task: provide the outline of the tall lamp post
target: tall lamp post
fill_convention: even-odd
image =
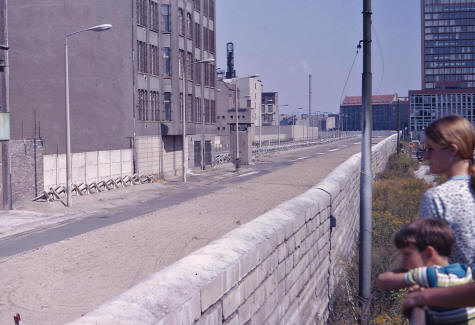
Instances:
[[[186,83],[185,78],[185,72],[182,66],[182,61],[178,59],[179,65],[179,71],[182,71],[182,123],[183,137],[182,148],[183,146],[182,162],[183,182],[187,182],[186,175],[186,164],[187,160],[185,147],[186,143],[186,112],[185,103],[186,105],[185,96]],[[192,62],[194,61],[190,62],[185,66],[192,66],[193,64],[206,63],[211,63],[215,62],[215,59],[206,59],[204,60]],[[202,139],[204,139],[204,119],[202,123],[203,128],[202,133]],[[202,156],[202,166],[204,170],[203,158]],[[204,147],[204,140],[203,145]]]
[[[255,75],[245,76],[247,77],[236,78],[232,78],[231,81],[234,82],[235,86],[235,116],[236,120],[235,124],[236,140],[236,155],[235,166],[237,172],[239,168],[239,130],[238,125],[239,127],[238,116],[238,87],[237,82],[240,80],[249,78],[256,78],[260,76],[261,75],[256,74]]]
[[[74,32],[66,35],[64,45],[65,43],[65,113],[66,135],[66,185],[67,207],[71,207],[72,200],[71,195],[72,190],[71,188],[72,172],[71,159],[70,136],[70,119],[69,96],[69,83],[68,60],[68,37],[78,34],[82,32],[91,31],[99,32],[111,29],[113,25],[107,24],[102,24]]]

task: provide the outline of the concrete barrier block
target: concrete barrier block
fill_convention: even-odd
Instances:
[[[244,299],[241,294],[241,287],[240,285],[236,285],[235,287],[231,289],[228,293],[225,294],[222,300],[222,310],[224,319],[228,319],[227,318],[234,313],[244,300]]]
[[[121,150],[112,150],[111,149],[110,154],[111,163],[120,163],[121,161]]]
[[[43,170],[46,171],[55,171],[57,167],[56,164],[56,155],[44,155],[43,158]]]
[[[278,246],[278,262],[280,263],[287,257],[288,251],[286,243],[283,243]]]
[[[99,164],[110,164],[110,151],[98,151],[98,160]]]
[[[82,153],[73,153],[71,156],[72,166],[73,170],[75,168],[84,168],[86,156],[84,152],[80,152]]]
[[[208,309],[194,325],[221,325],[222,323],[222,306],[220,302],[218,302],[218,303]]]
[[[225,320],[223,323],[223,325],[239,325],[239,318],[237,313],[236,313],[230,317],[231,318]]]
[[[285,277],[286,275],[286,263],[284,262],[279,264],[276,271],[277,277],[277,282],[281,282]]]
[[[225,290],[224,285],[224,273],[216,273],[212,280],[205,284],[200,287],[201,301],[201,309],[204,313],[210,306],[217,302],[224,294]]]

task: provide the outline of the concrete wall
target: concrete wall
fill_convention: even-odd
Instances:
[[[133,323],[148,324],[225,324],[229,325],[246,324],[324,324],[328,316],[328,305],[332,292],[333,285],[337,280],[339,265],[351,256],[358,233],[360,155],[356,154],[338,167],[321,182],[303,194],[278,206],[272,210],[189,255],[150,277],[123,294],[70,324],[129,324]],[[373,148],[373,172],[381,172],[390,153],[395,150],[396,140],[394,135]],[[336,220],[336,228],[329,228],[332,215]]]
[[[318,137],[318,127],[309,127],[305,125],[280,125],[280,140],[288,140],[297,139],[295,140],[303,139],[309,137]],[[263,126],[261,133],[262,141],[277,140],[279,132],[278,126]],[[259,126],[254,127],[255,131],[254,141],[257,142],[259,141]]]
[[[83,183],[89,183],[115,177],[129,175],[133,174],[132,149],[123,149],[121,150],[115,150],[72,153],[72,182],[76,184]],[[66,181],[66,154],[54,154],[43,156],[44,168],[44,189],[46,190],[55,185],[65,185]]]
[[[65,72],[64,37],[68,34],[92,26],[108,22],[114,26],[111,30],[99,33],[87,32],[72,36],[69,40],[70,109],[71,113],[71,145],[73,152],[81,152],[127,148],[133,133],[133,93],[132,28],[133,22],[132,11],[134,7],[130,1],[103,0],[73,1],[52,0],[44,1],[17,0],[8,2],[10,54],[10,88],[11,132],[12,139],[18,139],[38,137],[39,129],[45,141],[45,154],[65,153],[65,130],[64,125],[65,115]]]
[[[31,199],[42,193],[43,187],[43,151],[44,149],[40,141],[28,140],[11,140],[9,148],[11,163],[12,202],[14,202],[25,199]]]

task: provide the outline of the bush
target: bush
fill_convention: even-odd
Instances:
[[[424,193],[430,186],[423,181],[414,177],[414,171],[419,165],[406,154],[392,154],[384,172],[378,175],[373,187],[373,208],[372,212],[373,220],[372,261],[372,285],[371,324],[408,324],[407,320],[400,315],[401,305],[405,292],[404,290],[394,291],[380,291],[374,284],[375,279],[378,274],[387,270],[396,268],[399,264],[397,251],[393,244],[394,234],[399,230],[401,226],[411,221],[418,216],[419,207]],[[329,320],[329,324],[356,324],[359,317],[358,296],[358,256],[355,256],[345,268],[344,276],[336,287],[332,298],[331,309]]]

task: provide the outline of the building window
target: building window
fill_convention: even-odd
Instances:
[[[215,53],[214,35],[214,31],[212,30],[208,30],[208,46],[209,50],[211,53]]]
[[[195,72],[195,76],[194,80],[196,84],[201,84],[201,66],[204,64],[200,64],[196,65],[194,70]]]
[[[138,89],[138,112],[139,120],[145,121],[146,119],[147,121],[147,91],[142,89]]]
[[[147,45],[146,43],[141,41],[137,41],[137,56],[138,72],[146,73],[148,72],[147,67]]]
[[[205,123],[210,123],[211,119],[210,121],[210,101],[207,99],[204,100],[205,112]]]
[[[182,121],[183,121],[183,93],[180,93],[179,104],[180,109],[179,110],[179,120]]]
[[[200,25],[199,23],[195,23],[194,34],[195,32],[195,47],[197,48],[201,48],[201,32]]]
[[[151,1],[150,2],[151,21],[151,29],[157,31],[159,30],[159,6],[157,2]]]
[[[194,9],[197,11],[200,11],[201,7],[200,4],[200,0],[193,0]]]
[[[197,122],[201,122],[202,120],[201,100],[201,98],[196,97],[195,100],[195,115],[196,113],[195,120]]]
[[[184,67],[185,61],[184,63],[185,55],[183,50],[179,50],[179,78],[183,78],[184,76]]]
[[[169,92],[165,92],[164,95],[163,99],[164,113],[164,120],[169,121],[173,120],[172,119],[172,114],[171,97],[171,93]]]
[[[205,86],[209,86],[209,64],[203,64],[205,68]]]
[[[215,100],[210,100],[210,104],[211,118],[211,123],[216,123],[216,104]]]
[[[215,81],[216,77],[215,66],[214,64],[210,64],[209,71],[209,76],[210,82],[209,86],[211,87],[215,87]]]
[[[208,17],[208,0],[203,0],[203,15],[206,17]]]
[[[165,32],[171,32],[170,10],[170,5],[163,5],[161,6],[162,10],[162,31]]]
[[[186,117],[188,122],[192,122],[193,118],[192,102],[193,96],[192,98],[192,94],[188,94],[187,96],[186,105]]]
[[[264,113],[265,113],[265,105],[261,105],[261,112]]]
[[[193,73],[192,54],[191,52],[187,52],[186,65],[186,72],[188,80],[193,80]]]
[[[186,18],[187,36],[188,38],[192,39],[193,37],[193,22],[192,17],[190,13],[187,13]]]
[[[151,68],[150,73],[154,75],[159,75],[159,51],[158,46],[152,45],[150,45],[151,61]]]
[[[203,27],[203,50],[208,51],[208,29],[205,27]]]
[[[166,76],[171,76],[171,68],[170,59],[171,61],[170,54],[170,49],[169,47],[165,47],[163,48],[162,49],[162,55],[163,71],[163,75]]]
[[[215,1],[213,0],[209,0],[209,18],[212,20],[216,19],[215,18],[214,11],[215,5]]]
[[[143,26],[147,26],[147,1],[145,0],[137,0],[136,4],[137,8],[137,24]]]
[[[185,34],[185,19],[184,12],[182,8],[179,8],[178,12],[179,18],[179,34],[184,36]]]
[[[152,91],[150,92],[151,102],[151,120],[154,121],[159,121],[159,92],[157,91]]]

